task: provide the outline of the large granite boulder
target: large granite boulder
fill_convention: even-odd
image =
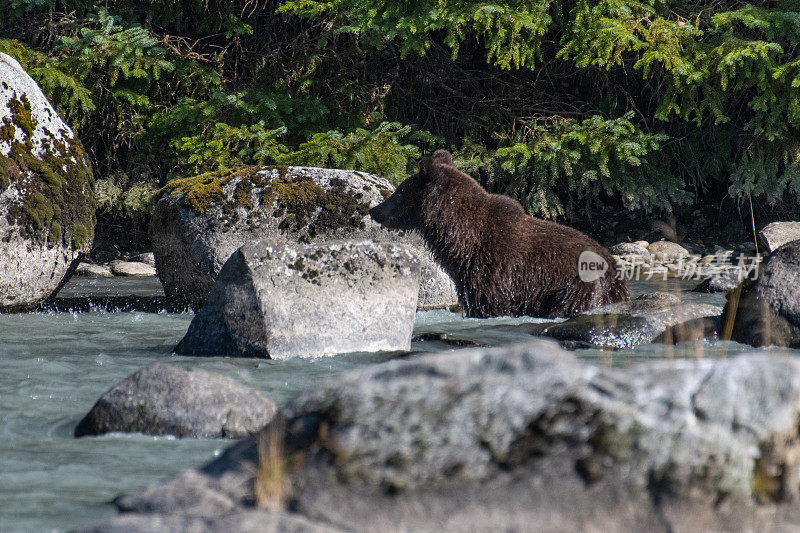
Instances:
[[[669,328],[696,319],[707,317],[718,317],[722,311],[721,307],[682,301],[679,296],[669,293],[658,292],[642,295],[631,301],[609,304],[586,312],[578,316],[562,322],[535,324],[525,324],[508,328],[517,331],[524,331],[533,335],[549,337],[558,340],[567,347],[574,348],[599,347],[606,348],[626,348],[652,342]]]
[[[75,436],[97,435],[109,432],[138,432],[157,435],[167,434],[182,437],[225,438],[240,438],[256,432],[270,422],[276,412],[276,405],[257,391],[225,376],[199,369],[188,370],[160,363],[154,363],[141,369],[117,384],[104,394],[76,427]]]
[[[0,311],[29,309],[58,290],[78,263],[77,258],[91,246],[95,222],[92,171],[81,145],[67,125],[61,120],[36,83],[11,56],[0,53]]]
[[[294,246],[284,245],[276,247],[261,243],[243,247],[234,253],[224,265],[204,306],[194,318],[186,335],[176,347],[176,353],[184,355],[232,355],[281,359],[300,356],[320,356],[348,352],[409,351],[419,289],[419,261],[411,251],[399,245],[366,241],[332,241],[324,243]]]
[[[800,239],[800,222],[774,222],[769,224],[759,231],[758,236],[758,241],[760,245],[759,250],[763,253],[767,254],[771,253],[780,247],[789,242]]]
[[[800,347],[800,241],[795,240],[787,243],[770,254],[760,268],[756,279],[748,279],[740,287],[728,293],[726,305],[721,319],[723,336],[730,334],[730,339],[755,346],[772,345],[792,347]]]
[[[211,173],[172,182],[163,190],[152,217],[151,234],[158,274],[168,298],[187,302],[197,310],[202,306],[223,264],[240,247],[258,240],[295,245],[341,239],[352,240],[365,239],[402,244],[412,248],[421,260],[422,276],[418,304],[421,309],[443,308],[458,302],[453,283],[435,262],[419,235],[389,232],[370,219],[368,211],[391,194],[394,188],[387,180],[363,172],[300,167],[246,167],[222,173]]]
[[[634,531],[767,530],[797,522],[800,493],[800,359],[783,356],[744,356],[728,359],[673,360],[647,363],[623,370],[583,363],[551,342],[539,341],[493,349],[471,349],[390,362],[339,377],[299,395],[261,435],[240,442],[204,468],[184,472],[164,482],[116,499],[118,508],[134,516],[160,515],[215,519],[223,515],[237,515],[255,503],[269,506],[278,517],[289,512],[319,524],[351,531],[410,530],[441,531],[508,530],[579,531]],[[115,531],[113,519],[87,531]],[[272,499],[257,498],[271,488]]]

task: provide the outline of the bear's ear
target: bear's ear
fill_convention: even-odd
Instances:
[[[442,149],[438,149],[432,154],[431,158],[434,164],[442,164],[447,165],[454,166],[453,158],[450,152],[446,150]]]
[[[431,157],[427,157],[420,158],[419,167],[419,175],[425,180],[431,177],[433,173],[433,161]]]

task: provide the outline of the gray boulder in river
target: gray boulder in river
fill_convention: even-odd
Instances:
[[[800,239],[800,222],[774,222],[769,224],[759,231],[758,236],[758,241],[760,245],[760,250],[762,254],[767,254],[771,253],[783,245],[789,242]]]
[[[652,342],[669,328],[695,319],[720,316],[722,309],[713,305],[684,302],[675,294],[658,292],[641,296],[631,301],[615,303],[603,306],[562,322],[535,324],[525,324],[508,328],[517,331],[523,331],[533,335],[549,337],[561,341],[565,346],[577,348],[592,347],[625,348]]]
[[[711,293],[726,292],[739,286],[743,280],[744,276],[740,271],[730,269],[726,269],[705,279],[692,289],[692,292],[707,293]]]
[[[225,376],[199,369],[188,370],[160,363],[154,363],[143,368],[121,381],[104,394],[76,427],[75,436],[97,435],[109,432],[138,432],[157,435],[167,434],[182,437],[227,438],[240,438],[257,431],[271,421],[276,412],[276,405],[257,391]]]
[[[52,294],[67,280],[81,253],[87,251],[92,241],[95,222],[92,173],[88,160],[70,128],[61,120],[36,83],[13,58],[0,52],[0,181],[0,311],[30,309]]]
[[[421,238],[412,234],[404,235],[386,230],[370,219],[368,211],[391,194],[393,187],[386,179],[360,172],[302,167],[245,167],[221,173],[211,173],[171,182],[164,190],[164,195],[156,204],[150,230],[158,273],[168,298],[188,302],[197,310],[202,306],[222,266],[232,253],[242,246],[260,240],[293,245],[340,239],[368,239],[401,244],[412,247],[420,258],[422,270],[418,304],[421,309],[442,308],[458,303],[454,285],[432,258]]]
[[[732,340],[755,346],[773,345],[800,348],[800,241],[795,240],[787,243],[771,253],[760,267],[756,279],[744,281],[741,288],[728,293],[728,299],[721,320],[723,334],[729,330]]]
[[[231,446],[217,461],[117,499],[116,507],[129,514],[92,525],[83,531],[118,531],[117,525],[151,524],[157,515],[172,517],[177,532],[192,530],[192,524],[251,512],[255,503],[271,510],[275,521],[289,516],[348,531],[526,531],[534,524],[541,531],[629,531],[768,530],[800,521],[800,433],[800,359],[782,356],[741,356],[729,359],[665,360],[617,370],[582,362],[550,341],[537,340],[523,344],[487,349],[470,349],[393,361],[338,377],[300,394],[263,433]]]
[[[331,241],[317,244],[273,246],[265,242],[244,246],[234,253],[224,265],[204,306],[194,318],[186,335],[176,347],[176,353],[184,355],[224,355],[283,358],[328,355],[346,352],[409,350],[418,296],[420,273],[419,260],[410,250],[400,245],[367,241]]]

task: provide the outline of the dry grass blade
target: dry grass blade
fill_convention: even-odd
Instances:
[[[283,431],[279,424],[274,423],[261,431],[258,437],[258,457],[255,471],[254,484],[254,498],[257,507],[263,508],[274,511],[284,509],[290,493],[290,485],[287,476],[287,463],[284,450],[283,439]]]

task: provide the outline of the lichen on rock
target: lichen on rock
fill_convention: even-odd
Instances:
[[[363,219],[368,213],[371,204],[365,200],[363,192],[352,189],[344,179],[335,177],[330,179],[326,186],[322,186],[310,175],[289,171],[289,167],[267,167],[263,168],[248,166],[228,170],[211,172],[188,178],[172,180],[159,193],[160,197],[172,194],[182,194],[182,205],[201,214],[206,213],[212,206],[219,206],[224,213],[231,213],[238,207],[270,212],[273,217],[281,219],[279,226],[281,230],[298,233],[300,242],[311,242],[317,235],[341,228],[364,229]],[[225,194],[229,187],[233,187],[233,194]]]
[[[53,246],[60,240],[64,245],[77,249],[83,248],[93,237],[95,203],[92,195],[93,179],[91,170],[81,145],[66,128],[40,123],[26,94],[6,85],[0,92],[0,192],[6,196],[5,218],[9,224],[18,225],[22,235]],[[8,194],[13,187],[15,193]]]
[[[36,83],[13,58],[0,53],[0,77],[4,80],[0,86],[0,310],[29,308],[53,293],[67,276],[71,265],[92,241],[95,222],[94,182],[90,165],[81,145],[67,125],[61,120]]]

